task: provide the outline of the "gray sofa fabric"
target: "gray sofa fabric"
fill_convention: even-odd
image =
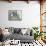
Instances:
[[[23,35],[15,33],[16,34],[12,34],[8,36],[10,39],[11,40],[15,39],[16,40],[20,40],[21,43],[26,42],[32,42],[34,40],[33,36],[25,35]]]

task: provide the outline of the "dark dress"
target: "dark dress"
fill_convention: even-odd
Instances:
[[[0,37],[0,42],[3,42],[3,34],[1,34]]]

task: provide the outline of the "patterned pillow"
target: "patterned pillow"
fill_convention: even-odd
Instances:
[[[14,33],[20,33],[21,29],[19,28],[14,28]]]
[[[8,32],[13,33],[14,33],[14,27],[9,27]]]

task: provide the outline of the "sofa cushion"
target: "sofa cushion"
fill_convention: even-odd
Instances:
[[[9,27],[8,32],[12,33],[13,35],[14,31],[14,27]]]
[[[27,30],[25,34],[26,35],[30,35],[30,28],[27,28]]]
[[[12,34],[9,36],[10,40],[16,39],[14,40],[20,40],[20,42],[28,42],[26,43],[31,42],[32,42],[33,39],[34,41],[34,37],[32,36],[27,35],[23,35],[15,33],[16,34]]]
[[[21,29],[19,28],[14,28],[14,33],[20,33]]]
[[[23,28],[22,27],[21,32],[23,35],[27,32],[27,28]]]

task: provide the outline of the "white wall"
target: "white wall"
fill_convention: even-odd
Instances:
[[[7,26],[10,27],[8,26],[17,27],[29,27],[36,26],[40,26],[40,4],[39,3],[34,1],[35,2],[29,2],[29,4],[28,4],[25,2],[19,2],[21,1],[17,2],[18,1],[10,3],[6,2],[0,2],[0,26],[5,26],[3,27]],[[8,21],[8,10],[22,10],[22,21]]]

